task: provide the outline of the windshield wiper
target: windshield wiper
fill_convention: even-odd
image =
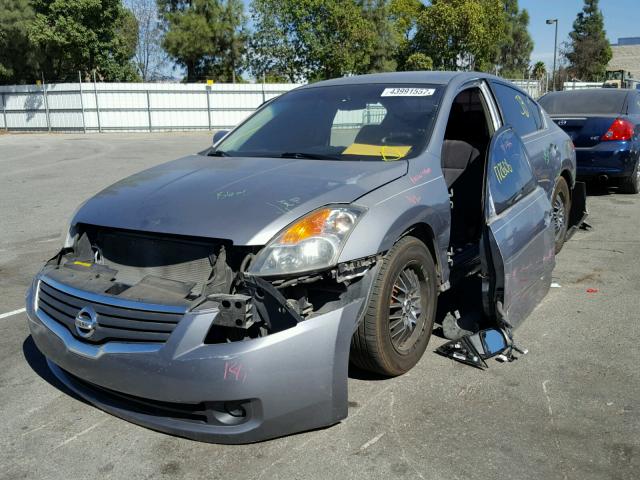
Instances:
[[[339,160],[339,158],[335,156],[319,154],[304,152],[285,152],[280,154],[280,158],[308,159],[327,160]]]
[[[220,150],[213,150],[208,153],[207,156],[226,157],[230,156],[227,152]]]

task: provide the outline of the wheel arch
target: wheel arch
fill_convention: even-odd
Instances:
[[[560,176],[560,177],[564,178],[567,183],[570,193],[570,197],[572,194],[573,188],[575,183],[575,179],[572,174],[570,170],[570,169],[565,166],[564,165],[561,171]]]
[[[409,226],[400,236],[398,240],[406,236],[412,236],[418,239],[425,244],[431,255],[435,264],[438,283],[438,286],[442,284],[443,277],[442,264],[442,259],[440,258],[438,244],[433,228],[428,223],[420,222]]]

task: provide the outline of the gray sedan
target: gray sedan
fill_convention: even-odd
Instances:
[[[72,390],[100,408],[143,426],[199,440],[229,443],[251,442],[335,423],[347,416],[348,363],[387,376],[400,375],[412,368],[425,352],[433,329],[438,296],[463,279],[474,278],[482,301],[475,313],[491,323],[517,327],[548,291],[557,251],[584,214],[584,188],[575,182],[575,152],[570,140],[525,92],[496,77],[477,73],[409,72],[345,78],[304,86],[265,104],[232,132],[218,134],[211,149],[142,172],[118,182],[85,202],[72,217],[62,249],[36,276],[26,299],[31,334],[55,375]]]

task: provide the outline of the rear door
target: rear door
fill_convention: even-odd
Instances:
[[[484,303],[487,314],[501,317],[514,327],[520,324],[547,293],[551,280],[551,273],[555,265],[555,246],[550,203],[544,189],[536,182],[523,142],[510,126],[505,126],[495,134],[489,150],[485,185],[485,208],[486,228],[483,236],[482,247],[484,283],[483,287]]]

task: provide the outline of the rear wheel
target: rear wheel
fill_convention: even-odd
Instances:
[[[410,370],[421,358],[427,346],[433,327],[437,297],[435,264],[429,250],[418,238],[408,236],[403,238],[386,254],[374,283],[365,315],[352,339],[351,362],[360,368],[388,376],[397,376]]]
[[[624,180],[621,185],[621,191],[625,193],[636,194],[640,192],[640,158],[636,163],[632,175]]]
[[[555,252],[556,254],[560,252],[565,241],[568,227],[570,209],[571,205],[569,189],[567,182],[563,177],[560,177],[556,183],[552,198],[552,219],[554,224],[555,234]]]

